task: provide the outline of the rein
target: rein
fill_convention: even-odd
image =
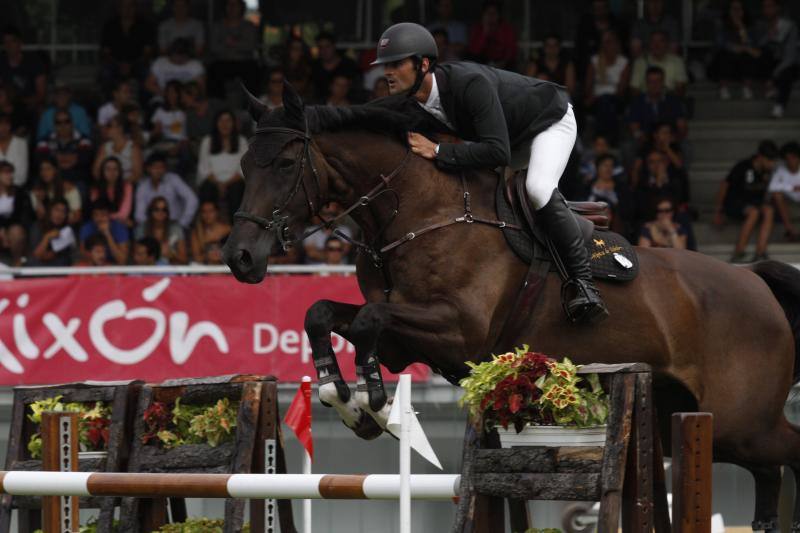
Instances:
[[[397,205],[388,222],[379,229],[375,239],[375,243],[399,213],[399,198],[395,190],[389,187],[393,179],[398,176],[410,159],[411,151],[407,151],[400,163],[387,175],[379,174],[380,182],[348,208],[332,219],[324,220],[319,213],[322,203],[322,188],[318,172],[313,162],[310,148],[311,138],[306,117],[305,124],[305,131],[284,127],[263,127],[255,129],[255,134],[281,133],[290,135],[294,139],[301,139],[305,145],[295,158],[295,181],[286,199],[273,211],[270,219],[239,210],[233,215],[235,219],[249,220],[267,231],[274,231],[285,252],[297,241],[302,241],[321,230],[333,227],[337,222],[357,209],[370,206],[371,202],[383,194],[392,193],[397,200]],[[461,216],[430,225],[409,233],[398,239],[380,248],[354,239],[337,230],[333,233],[369,255],[375,267],[382,270],[385,284],[384,293],[388,299],[392,289],[391,279],[382,255],[424,234],[459,223],[473,224],[477,223],[503,229],[523,230],[520,226],[503,221],[481,218],[472,214],[470,195],[466,185],[466,180],[462,171],[460,176],[463,193],[464,210]],[[310,217],[318,216],[322,222],[306,230],[299,239],[294,239],[289,235],[288,218],[283,212],[301,188],[303,190]],[[306,160],[311,169],[316,189],[316,208],[305,182],[305,170]]]

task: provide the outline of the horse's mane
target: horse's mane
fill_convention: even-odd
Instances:
[[[406,97],[398,95],[385,97],[366,104],[341,107],[316,105],[299,108],[286,107],[274,110],[261,118],[257,127],[287,127],[303,131],[306,119],[311,134],[349,130],[354,131],[366,131],[388,137],[407,146],[407,132],[412,131],[430,135],[447,130],[446,128],[418,105]],[[269,164],[292,138],[278,133],[268,135],[256,135],[252,142],[257,161],[261,165]]]

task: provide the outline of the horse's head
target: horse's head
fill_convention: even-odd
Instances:
[[[283,97],[284,108],[270,112],[262,102],[248,92],[250,114],[257,124],[256,132],[241,162],[245,185],[242,203],[234,217],[233,228],[223,250],[224,260],[239,281],[258,284],[266,274],[268,258],[276,243],[289,247],[317,211],[323,194],[318,169],[315,165],[302,100],[289,84],[285,84]]]

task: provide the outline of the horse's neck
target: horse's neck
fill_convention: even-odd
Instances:
[[[408,152],[406,148],[383,136],[369,136],[369,143],[365,142],[366,134],[341,135],[323,142],[323,151],[328,158],[328,162],[346,185],[344,192],[330,194],[330,199],[338,202],[345,208],[355,205],[363,197],[375,189],[385,177],[391,176],[391,180],[385,189],[392,189],[392,193],[384,193],[366,207],[353,210],[351,216],[361,228],[367,240],[375,238],[382,229],[388,226],[387,235],[398,232],[402,234],[418,229],[422,220],[436,216],[439,211],[446,212],[446,216],[462,214],[464,187],[470,192],[472,207],[483,212],[487,216],[486,210],[493,210],[493,193],[497,176],[492,172],[469,172],[463,182],[458,174],[442,172],[433,165]]]

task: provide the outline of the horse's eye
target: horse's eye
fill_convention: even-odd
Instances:
[[[284,171],[289,169],[293,167],[294,163],[294,160],[285,158],[281,158],[277,160],[277,166],[279,170]]]

